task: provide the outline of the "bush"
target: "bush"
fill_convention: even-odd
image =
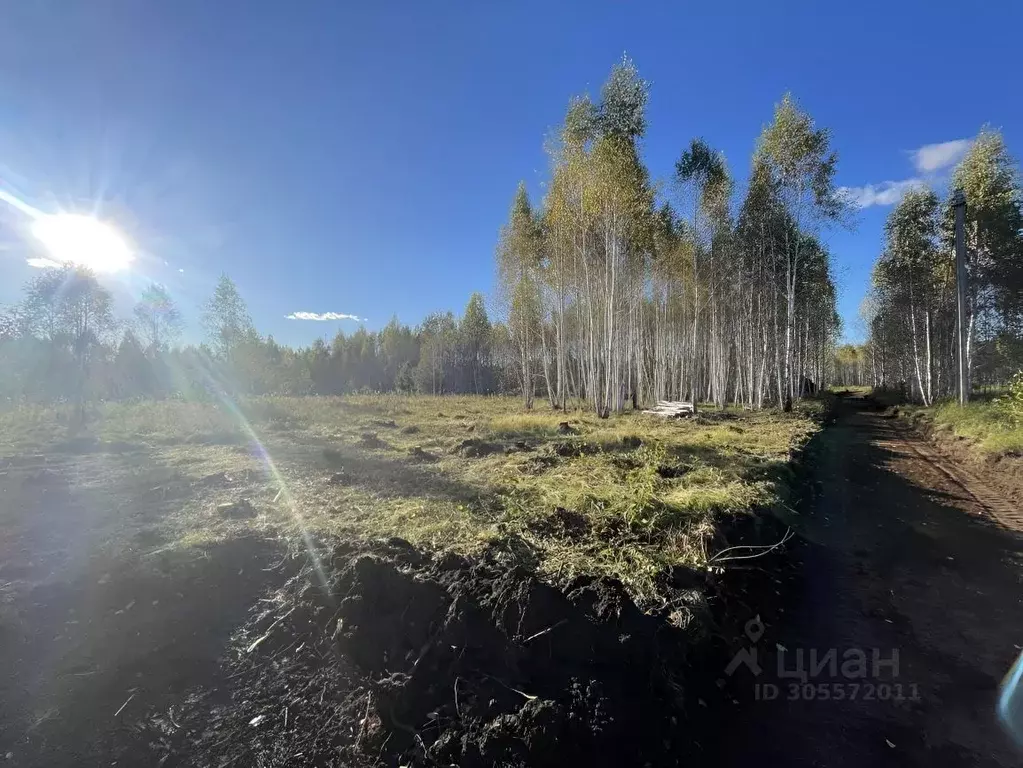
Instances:
[[[995,402],[999,409],[1011,423],[1018,426],[1023,424],[1023,371],[1018,371],[1010,382],[1007,394],[999,398]]]

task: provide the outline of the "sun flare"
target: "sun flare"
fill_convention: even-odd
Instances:
[[[50,215],[40,215],[32,224],[32,233],[47,249],[53,260],[60,263],[70,262],[100,272],[117,272],[128,268],[134,257],[131,248],[121,234],[110,225],[88,215],[62,213]]]

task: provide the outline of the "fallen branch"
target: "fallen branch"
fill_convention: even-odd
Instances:
[[[529,694],[508,685],[499,679],[491,675],[482,672],[483,676],[496,682],[508,690],[518,694],[522,696],[529,701],[536,700],[538,696]]]
[[[115,713],[114,716],[115,718],[121,714],[121,713],[135,696],[136,694],[133,692],[128,698]]]
[[[273,622],[264,634],[247,647],[246,653],[250,653],[254,650],[264,641],[270,636],[275,627],[294,612],[295,608],[293,608]]]
[[[712,557],[707,561],[708,565],[732,561],[751,559],[763,556],[783,545],[795,535],[790,526],[781,539],[777,542],[771,545],[739,545],[726,548]],[[726,552],[734,551],[736,550],[765,550],[760,552],[755,552],[751,554],[722,557]]]
[[[563,624],[567,623],[568,619],[564,618],[553,625],[534,634],[522,641],[522,645],[528,644],[531,641],[539,637],[549,633]]]

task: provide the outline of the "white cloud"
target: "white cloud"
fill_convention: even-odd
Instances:
[[[49,268],[58,268],[62,265],[58,262],[48,258],[29,258],[25,261],[29,266],[42,269]]]
[[[852,187],[840,187],[837,192],[840,197],[849,204],[859,208],[867,208],[875,205],[886,206],[896,204],[910,188],[927,183],[941,183],[945,176],[943,172],[961,160],[972,144],[974,139],[960,139],[951,141],[925,145],[907,152],[919,176],[897,181],[889,181]]]
[[[368,319],[351,314],[332,312],[321,313],[305,312],[295,312],[286,316],[286,319],[297,320],[329,321],[348,320],[352,320],[358,322],[364,322]]]
[[[875,205],[887,206],[898,202],[908,190],[923,183],[920,179],[912,178],[900,181],[888,181],[856,187],[840,187],[837,194],[848,203],[859,208],[865,208]]]
[[[932,173],[951,166],[958,162],[965,154],[973,143],[973,139],[960,139],[946,142],[925,145],[910,152],[913,163],[917,171],[921,173]]]

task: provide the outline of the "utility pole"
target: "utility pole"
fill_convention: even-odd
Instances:
[[[958,306],[957,319],[958,343],[958,397],[960,405],[964,405],[969,399],[968,362],[967,354],[966,283],[965,222],[966,200],[961,189],[956,189],[952,196],[951,203],[954,209],[955,217],[954,233]]]

